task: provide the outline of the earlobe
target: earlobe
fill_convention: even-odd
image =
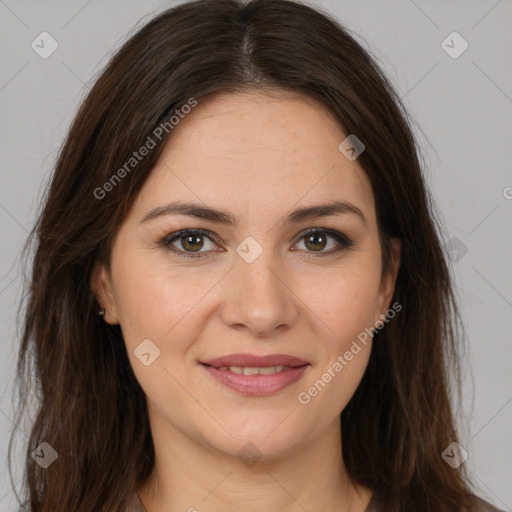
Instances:
[[[90,282],[91,289],[99,305],[99,309],[97,313],[102,316],[105,322],[114,325],[118,324],[116,303],[111,283],[111,278],[108,271],[105,266],[97,262],[94,267],[91,277]]]

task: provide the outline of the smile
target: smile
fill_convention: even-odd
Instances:
[[[248,354],[235,354],[228,356],[201,362],[201,366],[218,382],[230,389],[244,395],[264,396],[276,393],[296,382],[303,376],[310,364],[307,362],[292,356],[280,355],[256,356]]]
[[[250,375],[269,375],[281,372],[285,369],[290,369],[291,367],[280,366],[260,367],[246,367],[232,366],[228,367],[224,366],[217,369],[222,370],[230,371],[237,374]]]

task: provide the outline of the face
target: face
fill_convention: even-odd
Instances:
[[[399,244],[394,240],[396,256],[394,272],[382,274],[381,255],[372,187],[364,172],[337,149],[346,136],[323,105],[291,94],[273,97],[246,93],[237,95],[220,95],[199,104],[180,122],[116,236],[112,251],[110,272],[99,266],[93,277],[93,287],[101,304],[107,309],[105,321],[114,324],[120,323],[134,373],[147,396],[152,428],[161,428],[231,455],[250,441],[266,456],[282,454],[316,438],[339,421],[339,415],[355,391],[365,371],[371,348],[371,338],[364,330],[379,324],[390,305],[399,258]]]

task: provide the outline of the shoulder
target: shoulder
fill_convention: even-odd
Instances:
[[[134,491],[132,495],[132,499],[127,509],[126,508],[126,512],[146,512],[146,511],[143,507],[141,502],[136,491]]]
[[[503,512],[502,510],[495,507],[489,503],[480,498],[477,497],[477,503],[479,508],[474,512]]]
[[[504,512],[504,511],[495,507],[486,501],[478,497],[475,497],[476,501],[477,508],[470,512]],[[378,496],[374,493],[366,511],[364,512],[381,512],[380,500],[379,500]]]
[[[133,492],[131,501],[130,502],[128,506],[125,510],[125,512],[146,512],[136,492]],[[16,512],[30,512],[29,505],[25,504]]]

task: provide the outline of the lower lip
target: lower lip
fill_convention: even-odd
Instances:
[[[243,395],[263,396],[273,394],[287,387],[300,379],[309,366],[309,364],[297,367],[286,369],[280,372],[269,375],[246,375],[234,373],[228,370],[222,370],[205,364],[201,364],[204,369],[214,378],[219,382],[229,388]]]

